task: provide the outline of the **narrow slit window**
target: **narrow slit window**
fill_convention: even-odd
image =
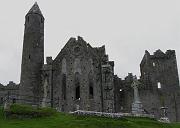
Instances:
[[[94,95],[93,88],[93,86],[90,86],[89,89],[89,98],[92,99]]]
[[[41,23],[43,23],[43,18],[41,18]]]
[[[62,79],[62,96],[65,101],[66,99],[66,76],[67,75],[63,74]]]
[[[31,55],[28,56],[29,62],[31,59]]]

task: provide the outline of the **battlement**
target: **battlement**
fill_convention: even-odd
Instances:
[[[170,59],[170,58],[175,56],[175,50],[167,50],[165,53],[163,52],[159,49],[160,50],[156,50],[152,56],[151,54],[151,58],[156,59],[154,58],[158,59],[162,59],[160,58],[166,59]]]
[[[167,60],[176,59],[176,55],[175,50],[167,50],[165,53],[159,49],[157,50],[152,54],[150,54],[146,49],[145,54],[140,64],[141,67],[146,63],[150,62],[152,60]]]

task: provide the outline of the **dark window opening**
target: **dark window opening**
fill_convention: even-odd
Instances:
[[[13,104],[16,103],[16,99],[14,97],[12,101]]]
[[[29,58],[29,62],[31,58],[30,54],[28,58]]]
[[[43,23],[43,18],[41,18],[41,23]]]
[[[67,75],[63,74],[62,79],[62,96],[65,101],[66,98],[66,76]]]
[[[92,99],[94,95],[93,88],[91,85],[89,88],[89,98],[91,98]]]
[[[80,99],[80,86],[77,86],[76,89],[76,99]]]

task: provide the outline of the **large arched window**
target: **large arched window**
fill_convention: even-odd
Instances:
[[[63,74],[62,77],[62,96],[65,101],[66,99],[66,74]]]

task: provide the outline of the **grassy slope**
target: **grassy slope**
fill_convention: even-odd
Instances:
[[[116,119],[112,119],[96,117],[86,117],[74,116],[66,114],[61,113],[51,117],[46,118],[28,119],[21,120],[11,119],[6,119],[6,120],[2,118],[2,113],[0,113],[0,128],[180,128],[180,123],[178,124],[163,124],[153,120],[142,118],[132,118]]]

